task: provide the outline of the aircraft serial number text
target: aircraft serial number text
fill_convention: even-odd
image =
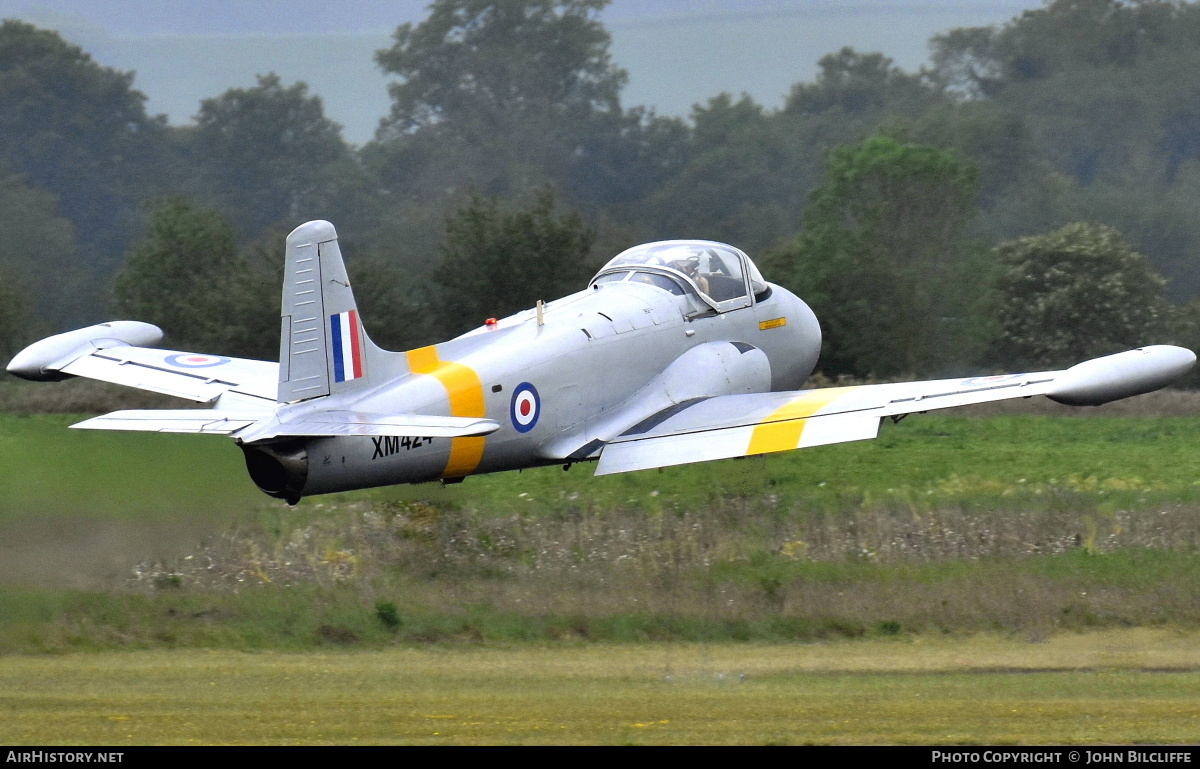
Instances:
[[[434,439],[430,437],[388,436],[372,437],[374,448],[373,460],[395,454],[403,450],[405,451],[432,444]]]

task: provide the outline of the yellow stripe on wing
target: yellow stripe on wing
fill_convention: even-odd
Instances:
[[[460,363],[440,360],[435,347],[429,346],[406,352],[409,367],[414,374],[425,374],[437,378],[446,389],[449,398],[451,417],[486,417],[486,408],[481,380],[474,370]],[[476,469],[482,458],[485,446],[486,437],[452,438],[450,456],[441,477],[450,478],[466,476]]]
[[[842,387],[810,391],[795,398],[766,417],[753,431],[747,451],[747,455],[761,454],[795,449],[799,447],[803,431],[807,423],[806,419],[840,397],[860,388],[857,387]]]

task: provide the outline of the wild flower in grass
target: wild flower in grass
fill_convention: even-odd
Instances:
[[[1076,474],[1071,474],[1064,481],[1063,486],[1072,491],[1083,493],[1095,493],[1107,490],[1138,490],[1143,486],[1138,479],[1122,479],[1110,478],[1102,481],[1093,475],[1083,476]]]
[[[320,563],[327,566],[330,574],[335,580],[345,580],[354,576],[359,559],[355,554],[347,550],[335,550],[331,548],[324,553]]]
[[[790,560],[806,560],[809,556],[809,543],[802,540],[787,540],[779,549],[781,556]]]
[[[953,474],[945,478],[939,479],[928,488],[927,496],[956,501],[976,499],[990,497],[1002,497],[1014,495],[1019,489],[1004,481],[992,479],[985,479]]]

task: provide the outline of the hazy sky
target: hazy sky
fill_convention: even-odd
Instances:
[[[135,86],[147,95],[149,113],[166,113],[174,124],[187,123],[196,112],[201,99],[216,96],[228,88],[253,86],[256,74],[277,72],[286,83],[303,80],[323,99],[327,114],[343,125],[348,141],[366,142],[389,107],[385,75],[374,66],[373,52],[390,44],[390,34],[401,22],[419,22],[426,15],[427,0],[0,0],[0,18],[20,18],[56,30],[91,53],[100,64],[137,72]],[[612,57],[631,74],[622,102],[652,106],[661,114],[687,115],[693,105],[725,91],[745,92],[769,107],[779,106],[793,83],[814,78],[818,58],[847,44],[861,51],[881,51],[912,72],[927,61],[929,37],[955,27],[1000,24],[1041,3],[1037,0],[881,0],[877,2],[819,0],[616,0],[600,16],[613,35]]]

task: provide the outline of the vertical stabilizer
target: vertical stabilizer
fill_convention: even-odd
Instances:
[[[337,232],[331,223],[317,220],[298,226],[288,237],[286,243],[281,333],[278,401],[293,402],[364,388],[370,383],[372,360],[380,353],[364,332],[337,241]]]

